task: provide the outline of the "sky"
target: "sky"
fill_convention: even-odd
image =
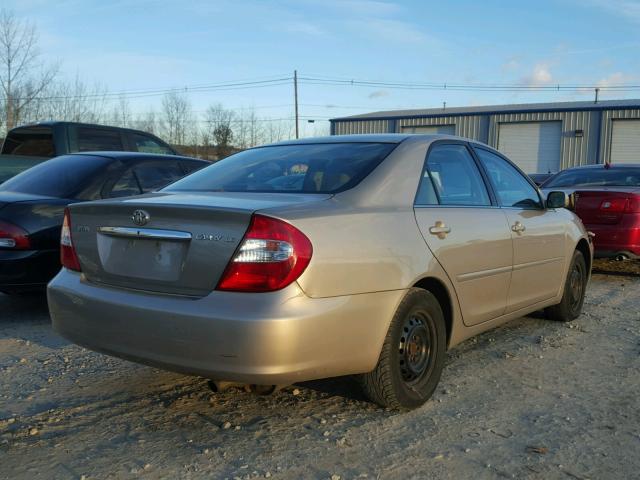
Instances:
[[[263,118],[290,118],[293,114],[293,70],[302,78],[330,78],[388,82],[479,85],[497,84],[522,85],[640,85],[640,0],[481,1],[291,0],[204,0],[160,1],[144,0],[2,0],[2,6],[11,9],[18,17],[34,23],[40,35],[40,45],[43,57],[60,62],[62,75],[104,85],[111,92],[151,89],[185,88],[196,114],[218,102],[231,109],[253,109]],[[365,112],[403,108],[482,105],[593,99],[593,90],[534,92],[424,90],[342,84],[333,86],[301,79],[299,86],[300,115],[304,134],[326,127],[327,119]],[[233,90],[189,91],[189,87],[240,81],[279,79],[287,79],[275,85]],[[159,109],[161,96],[130,99],[134,110]],[[613,92],[601,91],[601,98],[640,98],[640,91]]]

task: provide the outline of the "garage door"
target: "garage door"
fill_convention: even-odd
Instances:
[[[499,123],[498,149],[520,167],[526,173],[539,173],[558,172],[560,168],[561,152],[562,122],[558,121],[550,122],[510,123]]]
[[[640,163],[640,120],[614,120],[612,123],[612,129],[611,152],[610,161],[613,163]]]
[[[455,125],[435,125],[431,126],[402,126],[402,133],[430,134],[440,134],[455,135]]]

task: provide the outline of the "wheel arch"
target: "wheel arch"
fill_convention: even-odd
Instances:
[[[419,288],[428,291],[434,295],[438,301],[442,309],[444,317],[447,335],[447,349],[449,347],[453,329],[453,308],[451,296],[446,286],[439,279],[432,277],[427,277],[421,279],[412,286],[415,288]]]
[[[591,273],[592,263],[591,252],[588,241],[582,237],[578,242],[576,246],[576,250],[581,252],[584,258],[587,267],[588,277],[590,277]]]

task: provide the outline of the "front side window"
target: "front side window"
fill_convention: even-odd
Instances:
[[[111,130],[91,128],[80,127],[77,132],[78,138],[78,151],[82,152],[91,151],[122,151],[123,147],[120,132]]]
[[[442,145],[432,148],[427,159],[416,198],[416,205],[433,205],[437,204],[455,206],[490,206],[491,202],[487,190],[477,166],[465,145]]]
[[[333,193],[351,188],[368,175],[395,148],[397,144],[383,143],[328,143],[326,144],[299,144],[263,147],[247,150],[219,161],[178,181],[165,190],[170,191],[216,191],[245,192],[308,193]]]
[[[140,152],[158,154],[171,154],[175,153],[165,146],[161,144],[152,138],[144,135],[133,133],[131,136],[132,141],[135,146],[136,151]]]
[[[477,147],[476,152],[487,173],[498,198],[499,205],[505,207],[528,208],[542,208],[541,201],[536,189],[532,186],[523,174],[522,174],[508,162],[499,156],[493,153]]]

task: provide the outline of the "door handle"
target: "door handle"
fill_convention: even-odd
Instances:
[[[447,234],[451,232],[451,228],[446,226],[443,221],[436,221],[434,226],[429,227],[429,232],[434,235],[441,239],[445,238]]]
[[[520,221],[516,221],[511,227],[511,230],[514,232],[520,233],[525,231],[527,229],[526,228]]]

